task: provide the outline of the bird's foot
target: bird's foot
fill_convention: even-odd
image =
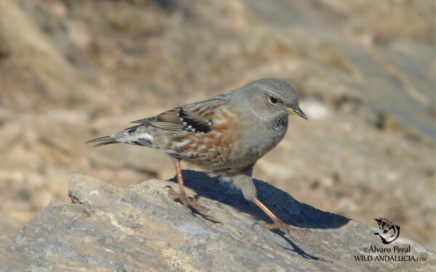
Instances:
[[[277,221],[279,222],[275,222],[272,224],[265,224],[261,225],[262,229],[275,230],[279,230],[286,234],[293,233],[308,234],[306,233],[311,232],[307,229],[305,229],[295,228],[290,226],[282,221]]]
[[[197,201],[193,198],[188,196],[184,193],[179,193],[175,191],[169,186],[168,185],[169,191],[169,192],[173,197],[175,201],[179,201],[180,202],[186,207],[190,209],[195,212],[203,213],[208,211],[209,210],[205,207],[197,203]]]

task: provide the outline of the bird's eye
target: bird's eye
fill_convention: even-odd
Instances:
[[[273,96],[269,96],[269,100],[272,104],[276,104],[278,101],[278,99]]]

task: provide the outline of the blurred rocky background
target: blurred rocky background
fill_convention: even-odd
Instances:
[[[292,117],[287,135],[280,145],[258,162],[254,175],[288,192],[299,201],[323,210],[353,218],[375,228],[374,217],[386,217],[401,227],[401,236],[413,239],[430,248],[436,249],[435,191],[436,87],[436,5],[434,1],[323,0],[291,1],[236,0],[232,1],[168,0],[91,0],[0,0],[0,236],[15,233],[53,198],[67,200],[67,184],[72,172],[85,172],[118,186],[132,185],[151,178],[168,179],[175,173],[169,158],[154,150],[124,145],[96,148],[83,143],[92,138],[113,133],[128,126],[130,121],[153,115],[172,107],[202,99],[240,86],[252,80],[270,76],[282,79],[292,84],[301,96],[301,106],[311,120]]]

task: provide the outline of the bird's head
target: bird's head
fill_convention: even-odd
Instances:
[[[290,114],[295,114],[307,120],[308,118],[298,105],[298,96],[293,88],[285,82],[281,80],[273,78],[265,78],[249,83],[241,88],[241,95],[245,96],[246,106],[251,108],[252,112],[261,118],[267,120],[280,116],[287,116]]]

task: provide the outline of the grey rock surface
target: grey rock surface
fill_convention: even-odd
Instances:
[[[167,186],[177,187],[174,181],[151,180],[124,188],[112,186],[98,179],[82,174],[75,174],[71,177],[69,192],[72,203],[54,200],[16,234],[0,239],[0,271],[6,271],[394,271],[431,271],[436,265],[435,254],[412,241],[400,238],[390,245],[383,245],[371,228],[342,216],[322,211],[297,201],[289,195],[260,180],[255,180],[261,199],[289,224],[310,230],[288,234],[266,230],[262,226],[268,220],[257,207],[244,200],[240,192],[232,188],[229,184],[200,172],[184,171],[188,194],[197,196],[199,203],[209,209],[206,214],[196,214],[170,198]],[[421,261],[377,261],[357,262],[354,256],[370,256],[375,259],[377,255],[386,256],[413,256]],[[363,252],[372,246],[383,248],[410,248],[410,253],[379,253]]]

